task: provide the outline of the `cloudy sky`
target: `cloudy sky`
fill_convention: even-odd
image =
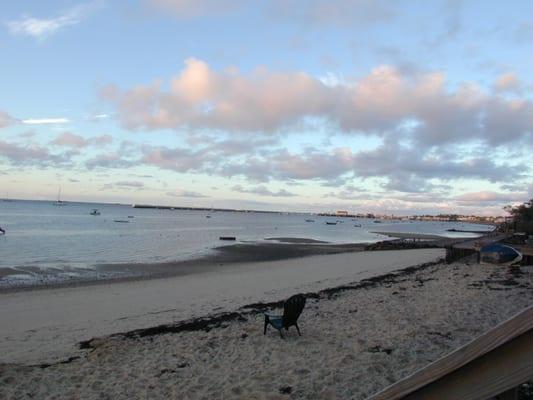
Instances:
[[[76,200],[307,211],[346,209],[351,211],[405,214],[425,213],[502,214],[502,206],[533,198],[533,1],[415,0],[165,0],[112,1],[25,0],[3,4],[0,25],[0,197],[54,200],[61,185],[64,200]]]

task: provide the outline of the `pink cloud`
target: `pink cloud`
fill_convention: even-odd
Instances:
[[[481,191],[479,192],[474,192],[466,193],[462,195],[456,197],[456,200],[464,202],[514,202],[523,201],[527,200],[528,195],[526,192],[518,193],[500,193],[492,191]]]
[[[518,92],[521,90],[521,84],[516,74],[514,73],[504,73],[498,77],[494,84],[495,90],[499,92],[509,92],[513,91]]]
[[[15,122],[16,120],[6,112],[0,110],[0,128],[3,128],[8,126]]]
[[[64,132],[54,139],[51,143],[58,146],[62,146],[76,148],[84,148],[90,146],[104,146],[113,142],[113,138],[109,135],[104,135],[88,138],[69,132]]]
[[[47,148],[35,144],[24,145],[2,141],[0,141],[0,158],[3,158],[7,160],[13,165],[36,165],[43,166],[63,164],[70,162],[71,156],[76,155],[77,154],[68,152],[61,154],[55,154],[50,152]]]
[[[438,72],[418,75],[406,74],[391,66],[379,66],[360,79],[329,86],[305,72],[272,72],[262,67],[246,75],[232,68],[222,71],[214,71],[203,61],[191,58],[186,60],[184,69],[170,81],[170,89],[164,90],[161,82],[122,90],[112,85],[103,88],[101,96],[116,106],[121,124],[131,130],[198,128],[236,132],[251,132],[263,134],[273,134],[291,127],[309,117],[322,118],[337,126],[342,132],[385,135],[398,129],[407,121],[414,121],[411,130],[414,139],[421,144],[429,146],[460,141],[479,140],[495,144],[526,138],[533,129],[533,104],[528,100],[509,100],[483,91],[474,84],[466,84],[452,91],[447,88],[444,74]]]
[[[68,132],[64,132],[57,137],[52,143],[59,146],[75,147],[80,148],[86,147],[88,144],[86,139],[81,136]]]

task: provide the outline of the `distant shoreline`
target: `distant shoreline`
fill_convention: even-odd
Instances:
[[[226,208],[203,207],[160,205],[129,203],[105,202],[95,202],[75,200],[61,200],[64,205],[72,204],[105,205],[130,207],[141,209],[180,210],[211,212],[231,212],[254,213],[265,213],[295,215],[307,215],[347,219],[362,219],[390,221],[397,221],[404,218],[414,221],[425,222],[436,222],[437,220],[428,220],[418,219],[419,215],[404,215],[389,219],[390,216],[384,215],[373,215],[369,216],[361,214],[339,214],[331,212],[294,211],[278,210],[264,210],[248,209]],[[58,201],[55,199],[46,200],[40,199],[0,199],[0,204],[3,202],[38,202],[54,204]],[[488,221],[476,220],[467,221],[450,219],[444,221],[438,220],[442,222],[453,222],[496,226],[497,223]],[[473,216],[477,218],[485,218],[483,217]]]

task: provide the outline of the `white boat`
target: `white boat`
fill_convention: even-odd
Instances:
[[[90,215],[96,216],[101,215],[100,211],[97,209],[92,209],[90,213]]]

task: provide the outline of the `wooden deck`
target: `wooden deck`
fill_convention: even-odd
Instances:
[[[489,244],[501,241],[509,237],[509,234],[504,234],[496,233],[482,237],[448,245],[446,247],[447,252],[446,257],[446,261],[449,263],[479,253],[480,248]],[[525,245],[511,244],[510,246],[522,253],[523,257],[521,264],[524,265],[533,265],[533,246],[529,245]]]
[[[497,396],[502,399],[516,399],[515,387],[533,378],[533,306],[532,306],[464,346],[367,399],[368,400],[458,400],[483,400],[492,399]]]
[[[482,247],[505,239],[510,236],[507,234],[492,234],[494,235],[489,235],[478,238],[473,239],[458,243],[453,245],[454,248],[461,249],[466,249],[479,251],[478,250]]]

